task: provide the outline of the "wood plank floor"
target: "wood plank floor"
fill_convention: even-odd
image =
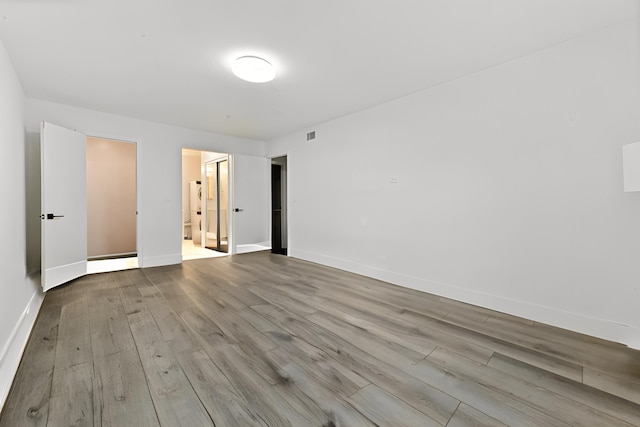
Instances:
[[[188,261],[181,265],[90,275],[48,292],[7,401],[0,416],[0,427],[33,426],[308,426],[640,426],[640,353],[623,346],[299,260],[262,252],[222,258]]]

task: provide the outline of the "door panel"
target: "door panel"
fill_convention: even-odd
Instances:
[[[42,214],[41,219],[42,241],[42,286],[45,291],[85,274],[87,266],[87,209],[86,186],[86,136],[81,133],[43,122],[41,130],[41,164]]]
[[[271,240],[272,248],[272,253],[277,254],[283,254],[282,237],[282,190],[281,192],[282,184],[281,180],[282,166],[275,164],[271,164],[271,188],[272,226]]]
[[[217,250],[217,241],[218,237],[217,222],[217,212],[218,196],[217,189],[218,185],[217,172],[217,163],[212,162],[206,164],[205,168],[206,172],[206,208],[204,234],[204,247],[210,249]]]
[[[228,175],[229,173],[228,160],[225,160],[218,162],[218,219],[218,242],[219,250],[228,254],[229,250],[228,210],[229,200],[229,182]]]
[[[232,155],[231,169],[233,192],[233,197],[231,207],[233,235],[233,253],[236,253],[238,245],[250,245],[254,244],[269,245],[270,215],[270,202],[269,198],[270,188],[269,176],[270,162],[268,158],[246,155]]]
[[[206,220],[206,248],[226,253],[229,251],[228,204],[229,199],[228,160],[224,159],[206,164],[207,207]]]

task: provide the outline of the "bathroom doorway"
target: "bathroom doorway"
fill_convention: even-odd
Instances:
[[[183,224],[182,259],[186,260],[224,256],[228,255],[230,234],[228,211],[229,201],[228,169],[229,159],[229,154],[189,149],[182,149],[182,200]],[[220,230],[218,232],[217,221],[212,220],[218,216],[218,196],[216,188],[217,173],[213,176],[215,164],[224,161],[226,166],[226,173],[223,173],[226,183],[221,190],[222,196],[220,202],[225,211],[226,215],[222,215],[226,222],[221,219]],[[221,239],[218,245],[218,235]]]

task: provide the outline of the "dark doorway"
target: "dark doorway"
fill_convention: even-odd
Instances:
[[[286,201],[286,164],[287,160],[286,156],[272,159],[271,172],[272,217],[272,253],[286,255],[287,251]]]

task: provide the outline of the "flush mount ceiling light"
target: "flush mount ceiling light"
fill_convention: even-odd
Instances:
[[[232,67],[232,69],[235,75],[240,78],[247,81],[257,83],[262,83],[270,81],[275,78],[275,70],[272,64],[261,58],[254,56],[243,56],[236,59]]]

